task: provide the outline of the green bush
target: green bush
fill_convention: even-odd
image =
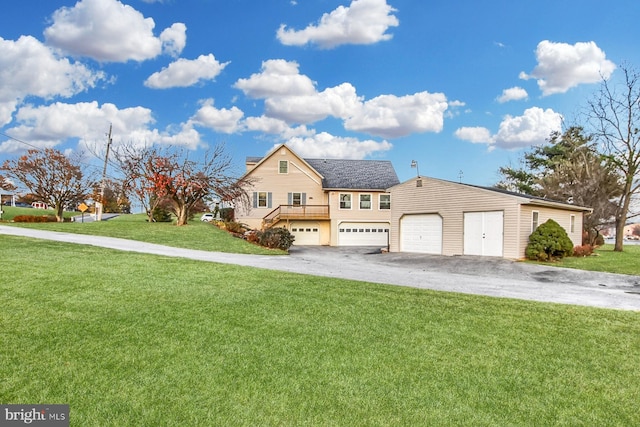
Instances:
[[[281,228],[278,227],[274,228],[270,228],[266,230],[257,232],[257,238],[259,245],[274,249],[280,249],[286,251],[293,245],[295,238],[286,228]]]
[[[158,206],[153,211],[153,218],[155,222],[171,222],[172,220],[172,216],[171,212],[166,209],[163,208]]]
[[[525,253],[527,258],[531,260],[542,261],[552,261],[556,259],[560,259],[566,256],[572,256],[574,247],[573,243],[565,231],[556,221],[550,219],[539,226],[529,237],[529,242]]]

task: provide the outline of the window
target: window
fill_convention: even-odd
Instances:
[[[272,208],[272,192],[253,192],[253,208]]]
[[[341,194],[339,195],[340,209],[351,209],[351,194]]]
[[[390,194],[381,194],[379,197],[379,209],[382,210],[389,210],[390,208],[391,201],[390,200]]]
[[[288,193],[287,196],[287,204],[293,206],[301,206],[306,205],[306,193],[298,192],[294,193]]]
[[[284,160],[280,160],[279,163],[279,173],[282,174],[288,174],[288,161]]]
[[[533,211],[532,214],[532,225],[531,232],[535,231],[537,228],[539,224],[539,212],[537,211]]]
[[[267,207],[267,193],[265,192],[258,192],[258,207]]]
[[[570,218],[570,232],[573,233],[575,232],[575,227],[576,217],[575,215],[571,215]]]
[[[359,199],[359,208],[362,209],[371,209],[372,207],[371,200],[373,195],[369,194],[360,194]]]

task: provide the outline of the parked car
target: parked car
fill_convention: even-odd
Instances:
[[[200,219],[201,221],[210,222],[214,220],[215,218],[213,213],[204,213],[201,217]]]

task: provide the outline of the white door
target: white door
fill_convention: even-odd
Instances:
[[[401,237],[400,248],[401,252],[411,252],[431,254],[442,254],[442,217],[437,214],[417,214],[415,215],[406,215],[402,217],[400,225],[400,233]]]
[[[369,223],[349,222],[339,223],[338,234],[338,246],[375,246],[386,247],[388,244],[389,223]]]
[[[291,222],[289,229],[295,239],[293,244],[298,246],[307,245],[320,245],[320,237],[319,224],[312,222]]]
[[[469,255],[492,256],[503,256],[504,215],[502,211],[496,211],[494,212],[477,212],[464,214],[464,254]]]

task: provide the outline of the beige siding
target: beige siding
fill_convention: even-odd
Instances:
[[[528,205],[523,205],[521,211],[521,221],[523,225],[521,228],[521,252],[524,256],[529,237],[532,231],[533,217],[533,211],[538,212],[538,225],[542,224],[551,218],[566,230],[575,247],[582,244],[583,212],[551,208],[542,206]],[[571,216],[575,216],[575,223],[573,233],[571,230]]]
[[[401,238],[400,221],[404,215],[422,213],[439,214],[443,219],[443,255],[459,255],[464,253],[464,212],[500,211],[504,212],[504,228],[503,257],[517,259],[523,258],[530,233],[532,221],[531,213],[534,209],[539,212],[539,225],[551,217],[567,230],[570,237],[576,246],[581,243],[582,235],[583,214],[580,208],[569,209],[529,205],[529,198],[495,192],[485,189],[429,178],[420,178],[423,187],[417,187],[417,179],[413,179],[389,189],[392,195],[391,230],[390,251],[399,251]],[[570,232],[571,215],[575,215],[574,232]]]
[[[288,204],[288,193],[297,192],[306,193],[306,205],[327,205],[328,201],[322,187],[322,178],[301,159],[284,146],[253,167],[246,175],[249,179],[254,181],[248,191],[250,197],[254,191],[271,193],[272,197],[271,207],[265,207],[253,208],[251,199],[248,207],[236,207],[236,218],[238,222],[242,222],[253,228],[260,228],[263,217],[279,206]],[[279,172],[279,164],[281,160],[288,162],[288,173],[284,174]]]
[[[391,216],[391,210],[384,210],[379,209],[379,198],[380,194],[388,194],[388,193],[372,191],[356,191],[347,190],[343,191],[332,191],[328,193],[329,207],[331,215],[331,245],[338,245],[338,230],[341,224],[345,222],[384,223],[389,223]],[[359,204],[360,194],[370,194],[372,197],[372,205],[371,209],[360,209]],[[351,194],[351,209],[340,209],[340,194]],[[391,203],[393,207],[393,199]]]
[[[503,253],[506,258],[518,258],[519,234],[517,229],[519,221],[519,204],[516,198],[481,189],[429,178],[420,178],[422,182],[422,187],[417,187],[417,178],[391,188],[392,200],[391,237],[390,251],[400,251],[400,222],[403,216],[409,214],[426,213],[439,214],[443,219],[443,242],[442,249],[444,255],[462,255],[464,250],[464,212],[500,211],[504,212],[504,222]]]
[[[254,191],[271,193],[272,199],[271,207],[253,208],[251,202],[249,207],[237,206],[236,211],[236,220],[256,229],[262,227],[262,218],[281,205],[289,204],[288,193],[296,192],[306,193],[306,205],[328,205],[331,220],[323,221],[316,221],[320,229],[320,245],[338,245],[338,229],[341,223],[346,221],[357,222],[390,222],[391,210],[379,210],[379,194],[389,194],[373,191],[325,191],[322,187],[322,177],[304,161],[286,147],[281,147],[257,164],[248,163],[246,176],[254,181],[252,185],[248,190],[250,197]],[[344,193],[352,194],[352,209],[340,209],[339,194]],[[359,204],[360,194],[371,194],[372,209],[360,209]],[[279,162],[282,160],[288,161],[288,174],[279,173]],[[289,227],[287,221],[281,221],[276,226]]]

